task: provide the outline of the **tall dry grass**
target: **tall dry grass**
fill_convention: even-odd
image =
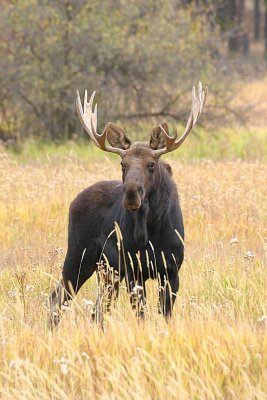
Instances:
[[[5,399],[230,399],[267,399],[267,318],[266,229],[267,167],[265,163],[240,161],[218,162],[207,161],[192,163],[170,161],[179,190],[184,217],[186,234],[186,257],[180,273],[181,285],[172,321],[167,325],[162,316],[157,314],[157,286],[154,281],[149,283],[147,316],[144,323],[138,323],[130,307],[124,284],[118,302],[112,310],[111,316],[106,316],[103,330],[91,323],[90,315],[96,294],[96,277],[92,278],[84,287],[71,308],[66,310],[59,327],[52,333],[47,328],[45,303],[48,294],[59,278],[66,248],[67,214],[70,201],[82,189],[98,180],[120,178],[119,161],[82,162],[71,156],[45,162],[35,161],[19,164],[3,152],[0,156],[0,249],[1,253],[0,298],[0,398]]]

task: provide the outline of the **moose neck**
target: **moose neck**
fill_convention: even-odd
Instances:
[[[156,182],[157,182],[147,197],[138,211],[134,215],[134,237],[136,242],[141,245],[145,245],[148,240],[148,236],[149,232],[153,232],[155,228],[158,230],[168,207],[170,199],[171,189],[172,191],[171,179],[169,174],[163,163],[159,162],[158,180],[157,178]]]

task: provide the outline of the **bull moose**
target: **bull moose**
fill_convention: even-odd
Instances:
[[[183,219],[176,186],[172,178],[171,166],[159,160],[161,156],[180,147],[200,116],[207,96],[207,89],[199,82],[198,91],[193,85],[192,92],[192,106],[184,133],[178,140],[176,131],[171,137],[166,121],[153,129],[149,142],[132,142],[120,127],[112,123],[107,124],[102,134],[97,134],[97,104],[93,110],[94,91],[88,103],[86,90],[83,107],[77,90],[76,108],[81,124],[95,145],[104,151],[115,153],[121,157],[122,181],[101,181],[82,191],[71,203],[69,214],[68,247],[62,274],[62,279],[49,298],[50,317],[53,324],[58,324],[63,304],[69,302],[96,270],[103,257],[117,274],[117,280],[113,280],[113,284],[106,278],[106,284],[112,288],[108,293],[108,301],[118,296],[119,282],[125,278],[130,296],[134,294],[137,286],[140,290],[138,296],[142,305],[145,303],[146,295],[145,282],[150,278],[159,280],[159,296],[162,312],[166,318],[170,317],[179,287],[179,272],[184,256],[184,232]],[[115,222],[120,229],[124,252],[118,251],[116,234],[112,234]],[[113,275],[107,274],[107,278]]]

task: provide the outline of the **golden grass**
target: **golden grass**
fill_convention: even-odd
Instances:
[[[157,312],[156,282],[149,283],[147,316],[144,323],[138,323],[130,307],[124,286],[122,286],[120,298],[110,317],[106,315],[104,331],[90,322],[91,302],[96,297],[96,280],[94,276],[84,287],[71,308],[66,311],[58,329],[52,333],[47,329],[45,303],[47,296],[59,277],[66,247],[67,215],[70,200],[82,189],[98,180],[120,178],[119,161],[82,162],[72,157],[61,157],[58,161],[17,163],[5,153],[0,153],[0,240],[1,260],[0,329],[1,347],[0,370],[0,398],[5,399],[235,399],[267,399],[267,318],[266,229],[267,167],[264,163],[243,161],[187,163],[170,160],[179,189],[186,228],[186,258],[180,274],[181,286],[172,321],[168,325]]]
[[[250,82],[237,84],[236,91],[238,90],[238,94],[234,96],[233,105],[238,106],[242,106],[252,111],[250,117],[246,121],[247,125],[254,128],[259,127],[266,128],[267,99],[267,93],[266,89],[267,85],[267,76],[261,79],[256,79]]]

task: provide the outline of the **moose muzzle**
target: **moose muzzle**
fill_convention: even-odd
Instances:
[[[142,204],[143,200],[143,195],[144,191],[142,186],[135,182],[127,182],[127,184],[124,184],[124,194],[122,203],[124,208],[134,211],[138,210]]]

